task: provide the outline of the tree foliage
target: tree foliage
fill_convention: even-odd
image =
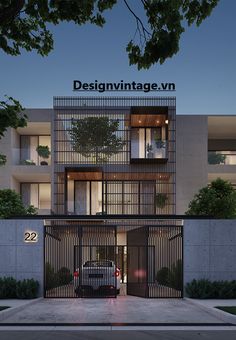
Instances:
[[[23,202],[22,204],[21,196],[13,190],[9,189],[3,189],[1,190],[0,191],[0,218],[7,218],[17,216],[31,215],[35,215],[37,211],[35,207],[31,205],[28,207],[24,207]]]
[[[11,97],[7,97],[7,101],[0,101],[0,139],[3,137],[8,127],[16,128],[21,127],[25,127],[27,124],[27,115],[23,113],[23,108],[19,102]],[[0,166],[5,164],[6,162],[6,156],[1,154],[0,155]]]
[[[105,10],[111,8],[116,2],[116,0],[84,0],[80,1],[76,0],[53,0],[49,1],[45,0],[5,0],[0,2],[0,46],[7,54],[18,55],[21,53],[20,49],[22,48],[28,51],[36,50],[40,54],[46,57],[53,48],[53,37],[48,27],[48,24],[56,25],[63,21],[72,22],[78,25],[82,25],[86,23],[91,23],[100,26],[104,26],[105,20],[102,14]]]
[[[70,131],[71,141],[73,148],[73,150],[79,153],[86,158],[95,157],[95,163],[105,162],[114,154],[116,154],[122,150],[125,144],[121,137],[118,137],[116,133],[118,130],[119,124],[119,120],[111,120],[107,117],[88,117],[86,118],[72,121],[72,127]]]
[[[79,26],[88,23],[94,24],[101,27],[105,24],[104,12],[112,8],[117,2],[117,0],[31,0],[0,0],[0,49],[10,55],[16,56],[21,54],[21,49],[28,51],[37,51],[40,55],[45,56],[49,54],[53,49],[53,36],[48,25],[57,25],[63,22],[72,22]],[[198,27],[209,15],[220,0],[140,0],[135,2],[135,9],[131,7],[129,0],[123,0],[124,4],[135,20],[136,28],[134,36],[127,45],[126,49],[128,53],[130,65],[135,65],[140,69],[148,69],[155,63],[163,64],[166,59],[171,57],[178,52],[180,38],[185,29],[186,24],[189,26],[195,23]],[[13,103],[11,105],[5,101],[0,102],[0,110],[1,116],[0,127],[3,122],[3,131],[0,130],[0,137],[2,137],[7,127],[17,127],[27,123],[24,116],[18,119],[20,104],[12,98],[8,99]],[[136,13],[136,8],[142,6],[144,12],[142,19]],[[0,165],[5,164],[7,158],[3,155],[0,155]],[[9,119],[5,116],[12,115]]]
[[[185,213],[188,215],[212,216],[212,217],[221,219],[228,218],[232,218],[236,217],[236,191],[231,183],[220,178],[218,178],[207,186],[199,190],[199,193],[195,195],[192,201],[190,202],[188,211]]]
[[[112,9],[118,0],[49,0],[0,0],[0,48],[8,54],[15,55],[19,55],[22,49],[29,51],[35,50],[43,56],[47,55],[53,48],[53,37],[48,24],[58,25],[61,21],[73,22],[78,25],[89,23],[102,27],[105,23],[104,12],[109,9]],[[194,24],[198,26],[208,17],[216,6],[219,0],[141,0],[133,2],[127,0],[123,0],[125,6],[134,18],[136,26],[134,35],[127,45],[127,50],[130,64],[137,65],[138,69],[148,68],[153,64],[159,62],[161,65],[166,59],[171,57],[178,52],[181,34],[185,31],[185,27]],[[141,17],[137,15],[140,5],[143,9],[143,14]]]

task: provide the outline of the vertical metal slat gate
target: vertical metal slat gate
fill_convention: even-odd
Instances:
[[[105,221],[78,222],[52,221],[50,225],[45,225],[45,273],[44,296],[48,298],[101,297],[116,297],[120,284],[115,274],[116,266],[121,266],[121,275],[122,287],[126,286],[128,295],[150,298],[183,298],[183,227],[174,223],[158,224],[149,225],[144,223],[136,224],[132,227],[123,225],[122,229],[126,234],[127,244],[122,246],[117,245],[117,225],[110,222],[108,226]],[[127,248],[127,263],[122,251]]]
[[[117,293],[117,279],[115,274],[116,254],[116,226],[102,226],[102,223],[98,225],[72,225],[54,224],[50,226],[45,226],[45,275],[44,296],[48,298],[55,298],[94,297],[116,297]]]
[[[141,297],[154,298],[179,298],[183,297],[183,238],[183,226],[160,226],[156,226],[144,226],[127,231],[127,238],[128,259],[127,268],[127,294]]]

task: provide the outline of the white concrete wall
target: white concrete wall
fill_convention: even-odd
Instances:
[[[211,280],[236,280],[236,220],[184,220],[184,284],[194,279],[201,279],[203,278]]]
[[[198,193],[198,190],[208,184],[208,125],[207,116],[176,115],[176,120],[176,214],[184,214],[188,207],[189,202],[193,199],[194,194]]]
[[[44,245],[43,228],[43,220],[0,220],[0,277],[13,277],[18,280],[26,279],[30,279],[32,278],[39,281],[40,285],[39,297],[43,295],[44,265],[44,250],[43,243]],[[24,235],[25,231],[34,231],[38,233],[38,243],[24,243]]]

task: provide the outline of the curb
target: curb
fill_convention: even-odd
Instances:
[[[211,314],[218,318],[219,320],[232,323],[236,326],[236,316],[233,316],[233,315],[220,310],[214,307],[206,306],[203,304],[202,304],[194,299],[189,298],[185,298],[185,300],[186,300],[193,305],[197,306],[209,314]],[[218,304],[219,306],[220,304],[220,299]]]
[[[70,332],[99,331],[170,331],[174,332],[179,331],[236,331],[236,326],[226,326],[222,324],[222,326],[180,326],[144,326],[146,325],[140,326],[82,326],[74,326],[66,327],[57,325],[53,326],[31,326],[30,324],[27,326],[0,326],[0,334],[4,331],[30,331],[28,332],[37,331],[45,331],[49,332],[51,331],[66,332]]]
[[[0,322],[13,315],[18,312],[22,310],[26,307],[38,302],[39,301],[43,299],[43,297],[38,297],[40,298],[33,299],[29,301],[26,302],[26,303],[19,306],[13,307],[11,307],[7,309],[0,312]],[[3,301],[5,300],[0,300]]]

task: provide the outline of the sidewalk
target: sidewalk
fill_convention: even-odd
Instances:
[[[16,313],[21,312],[21,311],[35,303],[36,303],[42,299],[43,298],[38,298],[36,299],[30,299],[32,300],[24,299],[0,299],[0,306],[6,306],[11,307],[1,311],[0,312],[0,322],[4,320],[9,317],[10,317]]]
[[[216,308],[214,307],[221,306],[236,306],[236,299],[192,299],[186,298],[190,303],[194,304],[206,312],[208,312],[225,322],[229,322],[235,324],[236,326],[236,315],[231,314],[223,311]]]

